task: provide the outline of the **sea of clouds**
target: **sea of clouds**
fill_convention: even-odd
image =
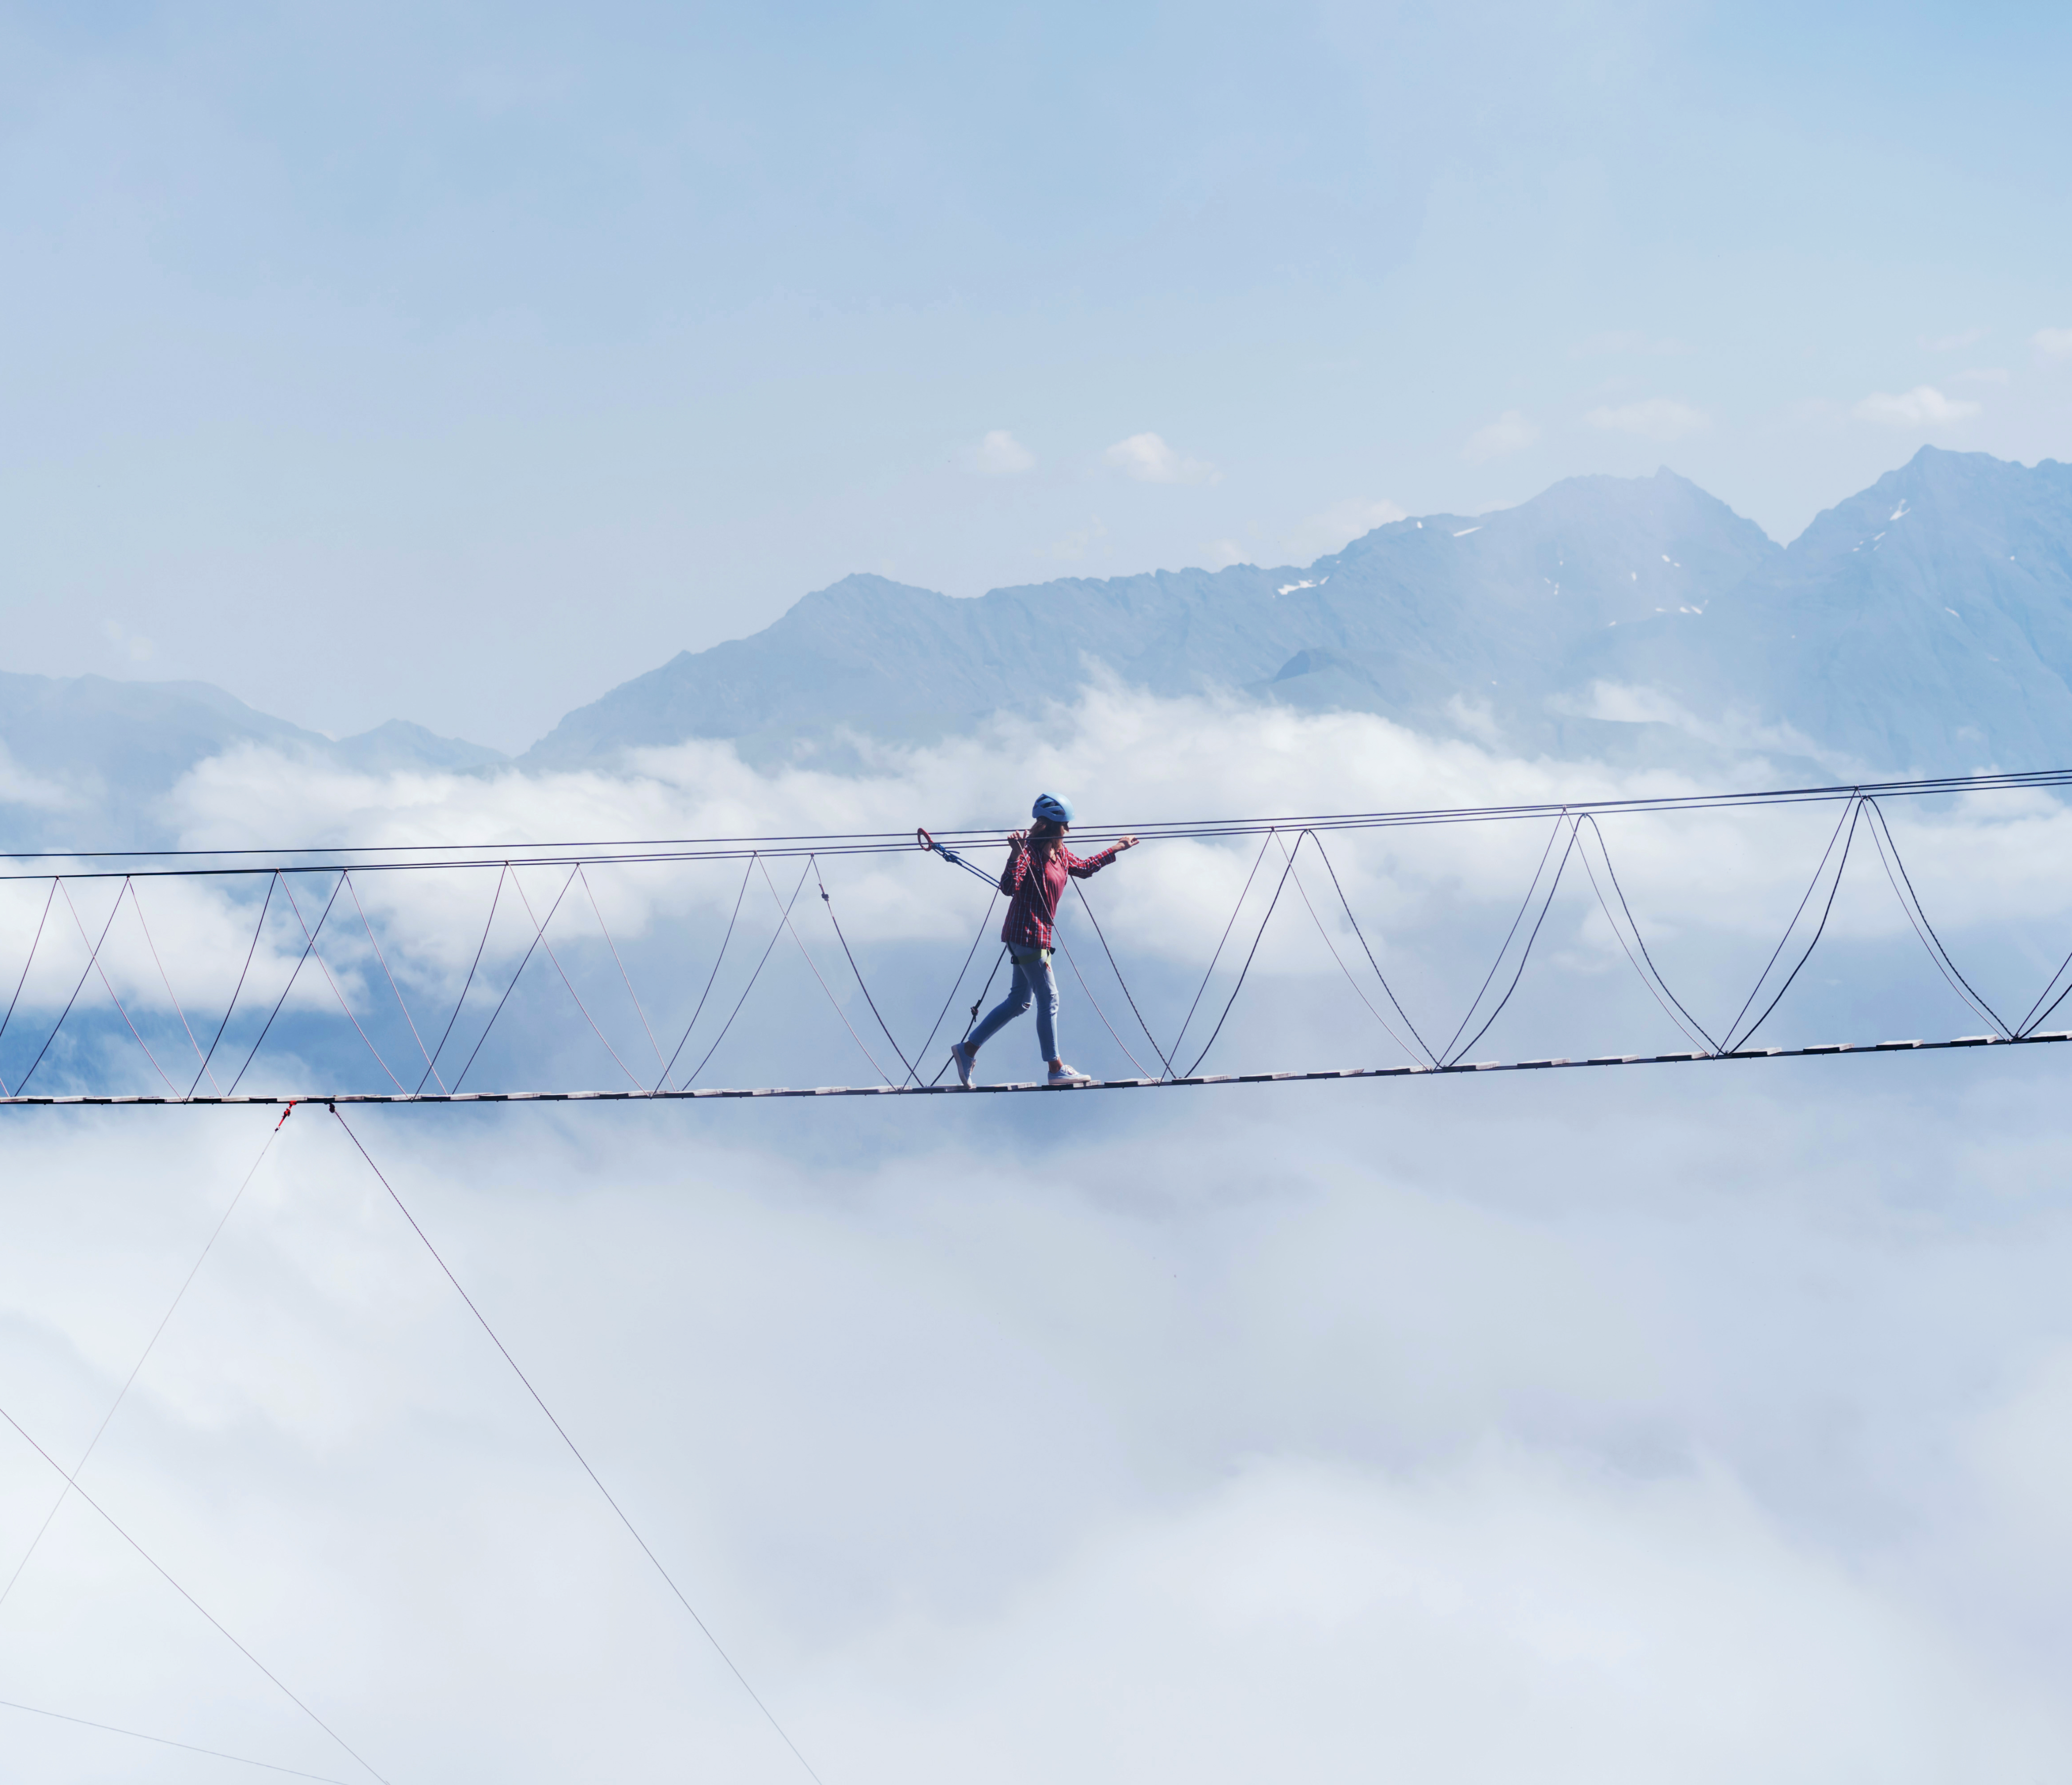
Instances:
[[[987,1778],[1807,1779],[2051,1775],[2072,1762],[2063,1693],[2072,1576],[2072,1191],[2058,1048],[1953,1055],[1054,1097],[346,1112],[359,1137],[737,1664],[828,1783]],[[271,1140],[278,1110],[2,1111],[11,1243],[0,1251],[0,1406],[68,1466],[77,1461],[247,1174],[244,1193],[80,1480],[138,1541],[388,1779],[804,1776],[516,1380],[333,1115],[304,1105]],[[948,829],[1013,823],[1038,785],[1071,792],[1090,823],[1659,795],[1683,783],[1424,740],[1379,720],[1145,699],[1104,689],[1042,722],[845,767],[750,770],[721,745],[648,753],[619,775],[349,777],[264,753],[205,763],[176,792],[183,840],[209,847]],[[0,1698],[342,1779],[366,1776],[83,1504],[72,1501],[0,1606]],[[548,932],[610,1046],[587,1030],[559,977],[529,968],[500,1082],[594,1084],[686,1021],[743,880],[742,863],[598,870]],[[1824,808],[1607,821],[1611,855],[1651,952],[1704,1019],[1730,1016],[1800,900],[1840,814]],[[362,903],[289,1002],[292,1039],[266,1089],[416,1059],[374,940],[420,1026],[445,1020],[481,936],[494,874],[356,876]],[[1519,905],[1549,823],[1327,837],[1345,892],[1413,1018],[1450,1033]],[[2020,1014],[2069,940],[2066,817],[2049,799],[2009,796],[1890,812],[1920,899],[1980,989]],[[1773,1020],[1781,1043],[1975,1030],[1914,936],[1874,853],[1853,855],[1822,949]],[[1305,851],[1309,911],[1284,901],[1209,1070],[1400,1059],[1332,959],[1359,946]],[[1148,845],[1087,887],[1155,1033],[1175,1029],[1261,845],[1257,839]],[[911,1047],[980,928],[985,889],[920,854],[828,861],[826,886],[892,1030]],[[1477,1056],[1683,1047],[1573,867],[1519,993]],[[153,881],[110,930],[109,980],[154,1047],[186,1046],[172,1000],[218,1014],[252,943],[258,890]],[[705,1082],[828,1082],[863,1065],[832,1003],[878,1041],[810,883],[786,946]],[[21,1777],[205,1780],[247,1770],[0,1707]],[[0,1568],[10,1573],[62,1484],[23,1440],[0,1430]],[[1114,999],[1090,957],[1064,986],[1068,1051],[1126,1068],[1083,998]],[[68,1083],[138,1065],[100,985]],[[86,964],[77,932],[23,987],[39,1040]],[[0,965],[20,960],[49,882],[11,882],[0,910]],[[271,919],[249,969],[262,1001],[285,986],[302,937]],[[500,991],[532,932],[492,928],[484,964]],[[68,883],[92,932],[120,883]],[[1026,1072],[1034,1039],[1009,1030],[998,1072]],[[526,877],[542,914],[566,870]]]

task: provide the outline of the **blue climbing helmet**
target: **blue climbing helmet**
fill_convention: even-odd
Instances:
[[[1073,809],[1069,800],[1058,795],[1046,792],[1038,796],[1032,808],[1032,817],[1036,820],[1069,825],[1073,821]]]

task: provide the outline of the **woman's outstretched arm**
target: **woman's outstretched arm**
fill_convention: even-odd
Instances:
[[[1071,858],[1068,870],[1074,877],[1086,878],[1108,865],[1124,850],[1136,846],[1139,840],[1134,835],[1124,837],[1090,858]]]

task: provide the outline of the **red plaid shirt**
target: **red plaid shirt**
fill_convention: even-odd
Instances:
[[[1114,861],[1118,851],[1113,845],[1090,858],[1080,858],[1061,844],[1051,848],[1040,874],[1031,871],[1032,853],[1025,848],[1013,851],[1001,874],[999,890],[1011,899],[1001,940],[1011,948],[1049,949],[1053,946],[1052,929],[1067,876],[1086,878]]]

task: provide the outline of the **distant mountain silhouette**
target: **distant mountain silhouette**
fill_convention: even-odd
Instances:
[[[394,721],[366,734],[336,742],[256,710],[211,685],[198,682],[128,682],[92,675],[65,679],[0,672],[0,830],[18,848],[43,841],[98,847],[161,831],[162,797],[195,764],[245,743],[305,753],[330,764],[376,772],[401,767],[473,768],[506,761],[498,751],[434,734],[408,722]],[[92,813],[92,835],[81,839],[80,814]]]
[[[629,748],[727,738],[760,759],[849,734],[906,741],[954,735],[1002,711],[1037,712],[1104,673],[1161,695],[1217,693],[1306,708],[1361,709],[1510,751],[1704,768],[1758,751],[1784,772],[1821,776],[2072,764],[2072,467],[2048,460],[2033,467],[1928,448],[1816,520],[1786,549],[1682,477],[1569,479],[1518,508],[1478,516],[1429,516],[1385,525],[1310,566],[1187,570],[1006,588],[967,601],[860,574],[807,596],[762,632],[676,659],[569,714],[519,761],[528,768],[605,766]],[[163,795],[196,763],[242,743],[271,746],[362,770],[493,768],[505,758],[401,720],[336,743],[257,711],[207,685],[0,675],[0,829],[17,847],[44,837],[72,843],[88,811],[98,840],[162,831]]]
[[[1667,612],[1693,614],[1781,553],[1758,528],[1683,479],[1665,471],[1650,479],[1570,479],[1518,509],[1479,517],[1432,516],[1388,525],[1308,567],[1163,572],[1103,581],[1068,579],[960,601],[872,576],[855,576],[805,598],[762,633],[674,660],[569,715],[523,759],[568,766],[628,747],[706,736],[768,747],[848,729],[898,737],[939,736],[1003,709],[1031,709],[1069,694],[1102,664],[1128,682],[1166,695],[1269,685],[1274,698],[1315,700],[1324,689],[1290,685],[1325,675],[1330,702],[1383,711],[1411,724],[1450,726],[1449,705],[1465,699],[1536,714],[1549,691],[1568,686],[1608,623]]]
[[[2049,460],[2033,468],[1926,447],[1907,465],[1819,518],[1787,550],[1682,477],[1568,479],[1517,508],[1476,516],[1429,516],[1388,524],[1306,568],[1198,570],[1009,588],[962,601],[870,576],[853,576],[807,597],[761,633],[677,658],[569,714],[521,760],[546,767],[594,763],[625,749],[701,738],[735,739],[758,755],[847,730],[892,738],[932,738],[1069,696],[1099,668],[1162,695],[1230,689],[1297,705],[1374,710],[1420,728],[1501,740],[1508,747],[1667,762],[1752,748],[1826,772],[2053,764],[2072,759],[2072,468]]]

